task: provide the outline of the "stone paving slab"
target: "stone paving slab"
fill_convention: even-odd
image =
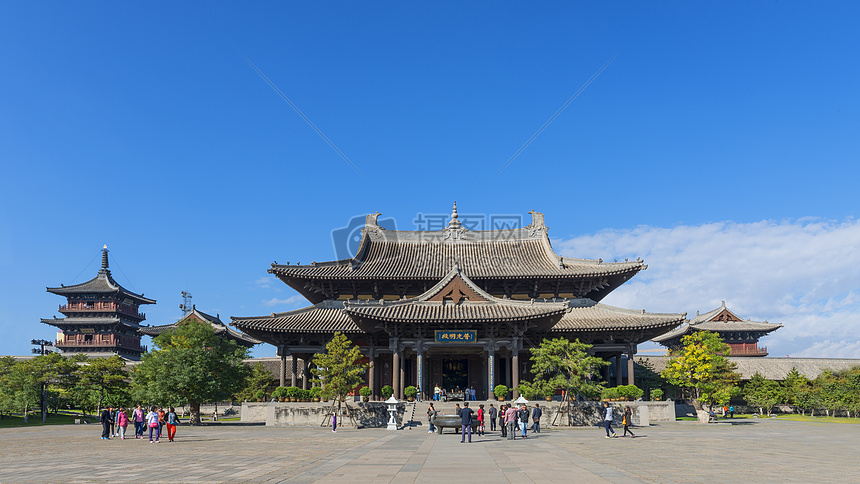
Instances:
[[[181,482],[198,483],[362,482],[409,483],[470,482],[552,483],[713,482],[740,481],[765,482],[860,482],[860,425],[827,424],[763,420],[714,425],[679,422],[634,429],[638,438],[605,439],[602,429],[549,429],[512,442],[494,433],[461,445],[458,434],[428,434],[425,430],[342,429],[335,433],[323,428],[252,427],[232,426],[180,427],[175,443],[148,444],[148,440],[99,440],[100,427],[76,425],[18,429],[0,429],[0,483],[51,482]]]

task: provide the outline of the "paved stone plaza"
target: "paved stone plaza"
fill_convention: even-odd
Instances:
[[[341,429],[336,434],[321,428],[270,428],[259,426],[221,425],[179,429],[177,442],[153,444],[138,439],[100,441],[98,425],[58,426],[24,429],[0,429],[0,482],[399,482],[740,482],[788,481],[825,482],[860,482],[860,426],[849,424],[819,424],[755,419],[731,424],[702,425],[689,422],[669,423],[636,429],[638,438],[605,439],[603,431],[596,428],[548,430],[524,440],[508,441],[497,436],[474,437],[472,445],[460,444],[458,434],[426,434],[426,427],[398,431]]]

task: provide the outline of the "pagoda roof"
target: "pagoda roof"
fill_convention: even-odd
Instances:
[[[133,327],[138,327],[137,323],[132,322],[112,317],[68,317],[66,318],[41,318],[42,323],[56,326],[59,325],[102,326],[106,325],[123,324]]]
[[[272,264],[269,272],[283,279],[350,280],[366,279],[373,280],[437,280],[445,276],[456,262],[465,274],[474,279],[561,278],[574,278],[627,275],[624,280],[647,267],[641,260],[609,263],[598,260],[572,258],[559,256],[552,248],[542,213],[532,211],[533,223],[523,228],[477,231],[470,231],[457,222],[456,206],[448,227],[440,231],[407,231],[387,230],[377,224],[378,213],[367,215],[358,251],[354,258],[324,262],[313,262],[309,265]]]
[[[263,342],[230,328],[224,323],[220,319],[219,315],[213,316],[196,309],[196,306],[192,306],[192,310],[182,318],[176,322],[170,324],[144,327],[139,328],[139,333],[153,337],[160,335],[167,331],[175,328],[184,321],[195,320],[210,324],[218,335],[225,335],[247,346],[253,346]]]
[[[400,322],[475,322],[532,320],[544,318],[552,318],[552,324],[567,310],[566,305],[560,302],[544,303],[537,303],[533,300],[529,301],[497,298],[485,292],[461,272],[456,262],[447,275],[422,295],[412,298],[393,301],[345,302],[345,312],[359,320],[370,319],[379,321]]]
[[[344,307],[343,301],[327,300],[308,307],[279,313],[273,313],[267,316],[245,317],[231,317],[231,324],[241,330],[307,333],[322,333],[333,332],[358,333],[363,332],[348,315],[343,311]]]
[[[667,329],[675,327],[686,320],[686,313],[648,313],[644,310],[624,309],[600,303],[584,298],[567,301],[568,309],[559,322],[552,328],[552,332],[563,332],[592,331],[604,329],[656,330],[663,328]]]
[[[147,298],[142,294],[135,293],[124,288],[112,278],[108,265],[107,248],[103,249],[101,268],[95,278],[80,284],[68,286],[62,285],[60,287],[46,288],[47,292],[67,297],[82,294],[116,294],[134,300],[138,305],[145,304],[155,304],[156,300]]]
[[[673,340],[696,331],[710,331],[719,333],[728,332],[742,332],[757,333],[761,336],[781,328],[783,324],[753,321],[748,319],[743,320],[726,307],[725,301],[722,301],[721,306],[703,314],[698,314],[689,323],[658,337],[653,338],[653,341],[660,343],[669,343]]]

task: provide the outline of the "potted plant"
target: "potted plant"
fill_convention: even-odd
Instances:
[[[418,393],[417,387],[411,385],[404,388],[404,394],[409,402],[415,401],[414,400]]]
[[[286,395],[289,399],[290,402],[295,402],[297,401],[298,393],[300,389],[296,387],[291,386],[286,388]]]
[[[284,402],[286,396],[285,391],[286,393],[286,387],[282,386],[278,386],[272,393],[272,397],[277,399],[280,402]]]
[[[601,397],[602,401],[614,401],[618,399],[619,395],[617,387],[612,388],[608,388],[604,389],[601,393]]]
[[[314,402],[319,402],[320,400],[320,396],[322,389],[321,387],[317,386],[318,387],[313,387],[309,390],[311,397]]]
[[[618,396],[623,400],[632,401],[642,397],[644,391],[640,389],[635,385],[622,385],[617,387]]]
[[[254,398],[256,398],[257,402],[261,402],[266,398],[266,394],[265,390],[261,389],[255,393]]]
[[[381,390],[381,395],[383,399],[387,399],[393,395],[394,391],[393,387],[389,385],[384,385]]]
[[[501,385],[501,384],[494,387],[493,392],[496,397],[498,401],[504,401],[507,396],[509,389],[506,385]]]
[[[372,394],[372,389],[368,386],[364,386],[359,390],[360,396],[361,394],[363,402],[368,402],[369,398]]]
[[[654,401],[659,401],[663,399],[664,393],[662,389],[656,388],[658,389],[652,389],[651,392],[651,400]]]

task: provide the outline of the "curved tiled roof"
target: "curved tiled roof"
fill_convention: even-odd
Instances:
[[[338,331],[343,332],[362,332],[359,328],[343,310],[343,301],[329,300],[301,309],[279,313],[273,313],[269,316],[247,317],[231,317],[231,325],[242,330],[258,330],[280,332],[308,332],[313,333]]]
[[[219,316],[213,316],[198,310],[192,305],[192,311],[177,322],[165,325],[143,327],[139,329],[139,333],[153,337],[161,334],[168,330],[175,328],[182,322],[193,317],[203,322],[209,323],[214,329],[217,334],[225,334],[234,339],[246,345],[252,346],[263,342],[230,328],[220,320]]]
[[[418,297],[394,301],[346,302],[344,311],[349,315],[383,321],[403,321],[426,322],[455,321],[460,322],[528,320],[558,316],[567,309],[563,303],[536,303],[532,301],[501,299],[488,294],[464,275],[456,263],[446,276],[430,289]],[[447,291],[457,291],[464,299],[446,300],[443,295]],[[469,293],[468,299],[463,291]]]
[[[153,299],[146,298],[141,294],[137,294],[124,288],[112,278],[109,271],[102,269],[96,277],[81,284],[51,288],[46,288],[47,292],[63,296],[68,296],[82,294],[118,294],[133,299],[139,304],[154,304],[157,302]]]
[[[643,310],[624,309],[595,302],[589,299],[575,299],[568,302],[569,308],[559,322],[552,328],[552,332],[592,331],[602,329],[655,329],[664,328],[668,329],[683,323],[686,319],[686,313],[648,313]]]
[[[762,336],[782,327],[779,323],[760,322],[749,320],[743,320],[728,309],[724,300],[721,306],[711,311],[695,316],[689,323],[663,335],[653,338],[652,340],[659,343],[669,342],[676,338],[678,338],[695,331],[710,331],[719,333],[728,332],[740,332],[757,333]],[[732,318],[728,321],[718,321],[712,320],[724,312],[726,312]]]
[[[67,324],[80,325],[110,325],[122,323],[131,326],[137,326],[137,324],[115,318],[95,318],[72,317],[68,318],[41,318],[41,323],[52,325],[63,325]]]
[[[469,231],[459,225],[438,231],[404,231],[386,230],[375,223],[378,214],[368,215],[357,256],[351,259],[299,265],[281,265],[273,263],[269,272],[284,278],[315,279],[379,279],[420,280],[439,279],[449,272],[456,263],[472,279],[543,278],[576,278],[628,274],[632,275],[646,267],[643,261],[605,263],[601,260],[578,259],[558,256],[552,249],[541,214],[533,211],[534,222],[525,228],[482,231]]]

